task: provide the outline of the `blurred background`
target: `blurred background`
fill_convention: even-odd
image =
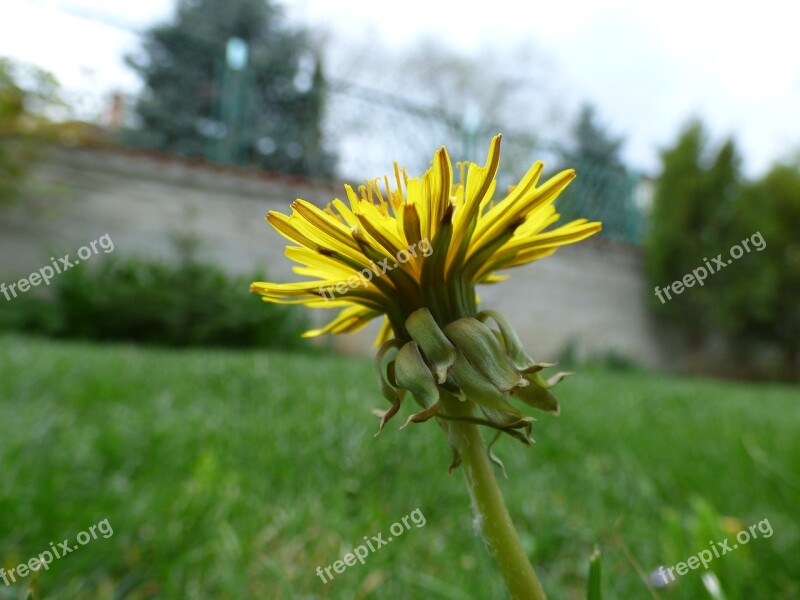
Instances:
[[[449,452],[435,426],[386,431],[376,441],[369,409],[381,405],[369,362],[376,329],[310,343],[298,335],[334,313],[263,304],[247,292],[251,280],[294,280],[282,239],[262,218],[299,197],[323,206],[350,184],[392,173],[393,161],[419,175],[442,144],[455,160],[483,162],[492,135],[504,133],[499,185],[513,185],[537,159],[545,161],[545,175],[575,167],[578,177],[556,203],[563,220],[583,217],[604,222],[601,235],[516,271],[508,282],[480,290],[482,303],[508,315],[537,359],[556,360],[580,373],[560,386],[563,415],[539,419],[531,451],[498,442],[510,476],[504,484],[513,516],[553,598],[581,598],[592,547],[604,552],[604,586],[612,598],[798,598],[800,421],[800,47],[793,10],[774,0],[747,9],[683,2],[657,7],[619,0],[601,7],[588,2],[468,4],[409,1],[394,8],[356,0],[140,0],[134,4],[92,0],[4,0],[0,8],[0,429],[0,567],[10,568],[107,517],[116,532],[61,559],[43,573],[0,588],[0,597],[93,598],[497,598],[504,593],[479,541],[466,526],[470,510],[460,477],[446,478]],[[776,532],[714,562],[712,583],[695,570],[666,587],[649,576],[767,517]],[[428,523],[325,585],[313,572],[418,507]],[[18,283],[68,254],[81,262],[43,285]],[[672,285],[719,256],[726,266],[678,293]],[[112,249],[80,254],[105,235]]]

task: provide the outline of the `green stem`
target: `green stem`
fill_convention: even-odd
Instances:
[[[500,490],[478,426],[472,423],[448,420],[440,422],[448,433],[450,442],[460,454],[473,504],[485,542],[499,567],[513,600],[546,600],[545,594],[533,568],[523,548],[506,507]],[[474,406],[472,402],[463,402],[451,396],[442,398],[444,412],[454,417],[465,417],[474,416]]]

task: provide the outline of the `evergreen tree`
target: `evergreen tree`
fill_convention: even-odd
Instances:
[[[726,330],[738,342],[739,356],[746,356],[754,341],[774,348],[782,359],[772,374],[796,380],[800,379],[800,237],[797,232],[800,221],[800,162],[793,164],[776,164],[763,178],[745,185],[732,212],[733,225],[727,233],[729,246],[736,244],[743,248],[743,240],[749,240],[749,251],[719,274],[725,291],[718,299],[721,305],[722,321]]]
[[[172,23],[157,26],[146,33],[142,56],[128,58],[129,63],[141,76],[146,86],[136,105],[142,128],[132,134],[144,145],[179,154],[238,164],[255,164],[266,169],[296,174],[329,175],[333,168],[333,158],[323,150],[321,130],[324,94],[324,83],[320,62],[315,56],[305,32],[287,28],[279,9],[267,0],[179,0],[176,16]]]
[[[599,165],[601,164],[613,168],[623,168],[623,163],[619,155],[624,141],[623,138],[614,137],[603,128],[598,119],[595,107],[590,104],[585,104],[580,111],[573,130],[574,147],[569,154],[572,158],[581,159]]]
[[[662,169],[657,181],[650,221],[650,228],[646,241],[646,265],[650,286],[663,288],[681,279],[695,268],[704,264],[704,260],[727,250],[733,223],[733,212],[741,185],[739,170],[740,161],[734,142],[728,139],[716,152],[710,150],[703,124],[695,120],[685,127],[674,146],[661,153]],[[722,278],[710,279],[702,286],[696,286],[663,302],[654,298],[653,303],[658,310],[682,323],[697,341],[712,329],[720,325],[719,296],[722,286]]]
[[[633,201],[634,182],[628,173],[620,156],[623,140],[612,135],[599,123],[595,107],[587,104],[580,110],[572,131],[572,143],[564,150],[564,167],[574,168],[578,176],[562,195],[558,202],[558,209],[565,220],[584,217],[603,221],[605,234],[630,241],[637,241],[640,227],[638,213]]]

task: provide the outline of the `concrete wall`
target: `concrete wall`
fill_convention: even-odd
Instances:
[[[172,236],[194,234],[201,238],[201,254],[234,273],[248,273],[268,267],[271,275],[286,277],[291,274],[290,264],[282,258],[281,238],[264,219],[270,209],[287,210],[289,203],[297,197],[319,202],[335,193],[333,187],[316,185],[301,179],[213,168],[155,155],[84,150],[57,150],[35,171],[31,194],[24,201],[10,207],[0,207],[0,279],[7,281],[49,262],[49,256],[75,252],[79,247],[107,232],[115,242],[115,253],[167,257],[173,254]]]
[[[283,257],[284,240],[263,219],[270,209],[288,212],[288,204],[297,197],[321,204],[344,193],[341,187],[313,183],[302,179],[215,168],[143,153],[84,150],[57,150],[36,170],[31,193],[25,201],[10,207],[0,207],[0,281],[12,282],[49,263],[49,256],[62,256],[107,233],[114,242],[116,255],[172,256],[171,236],[193,234],[201,240],[201,256],[239,275],[265,269],[273,281],[294,279],[290,262]],[[581,358],[613,351],[647,365],[663,367],[673,363],[666,352],[665,333],[657,331],[646,314],[640,250],[600,239],[561,249],[552,257],[515,270],[509,282],[480,289],[482,306],[497,308],[509,317],[536,359],[547,360],[571,342]],[[338,337],[336,343],[344,352],[369,353],[376,327],[359,334]],[[317,320],[336,314],[332,311],[314,311]],[[102,260],[102,254],[90,260]]]

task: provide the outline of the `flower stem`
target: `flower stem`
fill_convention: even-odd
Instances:
[[[464,467],[467,483],[484,540],[500,569],[512,598],[516,600],[546,600],[545,594],[515,530],[494,474],[478,425],[462,421],[448,420],[445,425],[451,443],[459,453]],[[451,396],[442,399],[444,412],[453,417],[474,417],[474,406],[472,402],[459,400]]]

